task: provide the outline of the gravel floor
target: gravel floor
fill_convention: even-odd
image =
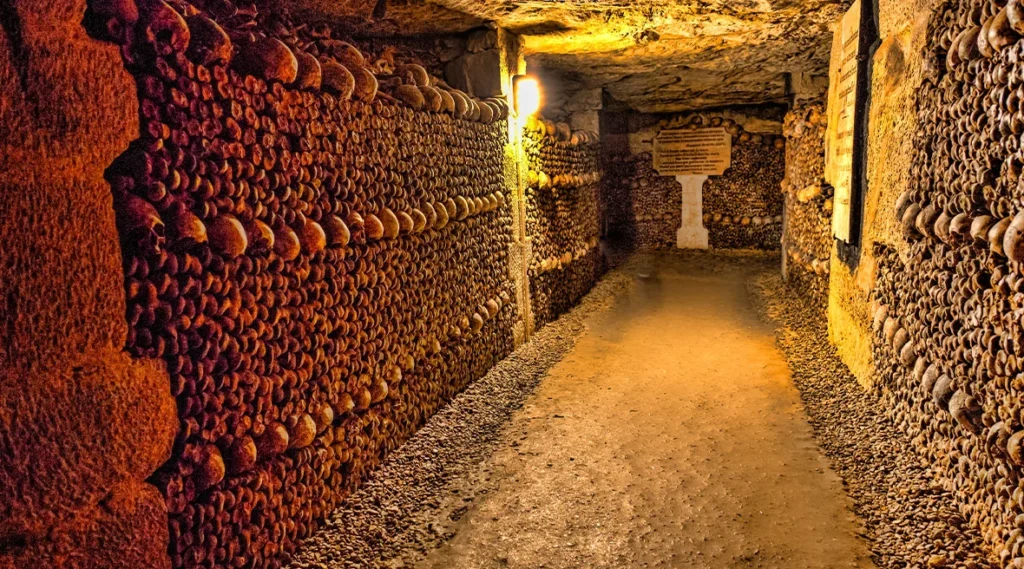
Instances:
[[[862,388],[841,362],[828,340],[823,318],[810,310],[808,304],[786,288],[777,273],[760,275],[750,285],[752,296],[764,315],[775,323],[778,329],[778,344],[789,362],[794,382],[799,390],[818,443],[843,481],[865,528],[876,564],[883,568],[955,567],[964,569],[998,567],[981,548],[981,536],[964,522],[951,495],[943,489],[930,465],[914,452],[911,441],[884,416],[878,396]]]
[[[747,286],[751,276],[778,269],[778,256],[732,253],[728,255],[661,254],[645,259],[635,269],[636,285],[619,295],[613,308],[589,317],[584,335],[545,376],[502,435],[503,444],[477,467],[479,485],[459,489],[469,508],[453,526],[455,536],[414,566],[418,569],[654,569],[658,568],[875,569],[842,485],[817,446],[782,352],[776,347],[774,327],[764,322],[751,304]]]
[[[353,568],[370,569],[408,566],[451,537],[450,522],[458,519],[467,509],[466,502],[470,500],[460,489],[482,485],[471,478],[482,475],[474,468],[491,454],[512,414],[519,409],[549,368],[558,362],[577,340],[589,315],[608,308],[615,297],[631,283],[632,278],[622,270],[610,273],[571,311],[543,328],[527,342],[443,408],[407,442],[391,455],[369,480],[342,505],[320,531],[305,543],[290,565],[291,569]]]
[[[605,277],[576,309],[542,329],[535,337],[437,413],[413,438],[391,455],[369,481],[347,500],[315,537],[308,540],[291,564],[291,569],[380,568],[410,567],[453,536],[454,527],[477,496],[489,491],[489,472],[480,465],[492,454],[511,418],[549,370],[574,346],[590,314],[609,308],[612,302],[656,256],[639,255]],[[965,569],[999,567],[980,546],[981,538],[961,517],[950,494],[944,491],[930,465],[914,452],[911,442],[883,415],[878,396],[860,387],[828,343],[825,325],[820,315],[785,286],[774,269],[750,280],[749,291],[762,316],[777,326],[777,342],[788,362],[816,439],[852,500],[878,568],[952,567]],[[751,260],[744,256],[682,254],[713,273]]]

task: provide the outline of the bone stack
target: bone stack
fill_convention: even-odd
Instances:
[[[673,177],[659,176],[653,168],[651,153],[642,153],[634,156],[615,154],[605,157],[605,190],[608,207],[608,223],[614,233],[634,247],[642,249],[670,249],[675,247],[677,230],[681,222],[682,189]]]
[[[108,170],[122,240],[129,333],[126,348],[134,357],[164,359],[178,406],[180,429],[171,458],[152,479],[165,496],[170,519],[170,553],[175,567],[278,567],[385,455],[403,441],[442,404],[511,351],[517,314],[508,263],[512,219],[502,175],[507,109],[500,101],[479,101],[446,86],[414,63],[372,57],[323,28],[295,26],[282,14],[264,18],[253,8],[221,1],[190,4],[148,1],[133,28],[120,14],[90,14],[108,30],[131,30],[107,38],[119,43],[139,87],[141,136]]]
[[[709,176],[703,187],[703,224],[709,231],[709,243],[712,248],[741,248],[774,249],[779,247],[782,217],[782,199],[777,189],[784,175],[784,139],[780,136],[747,132],[734,120],[715,115],[694,114],[676,116],[658,123],[657,130],[676,129],[726,128],[732,138],[732,165],[722,176]],[[633,155],[613,154],[605,157],[607,167],[606,192],[609,205],[608,220],[613,232],[623,238],[636,249],[670,249],[676,247],[676,233],[681,224],[682,188],[674,176],[662,176],[653,168],[653,153],[645,152]]]
[[[791,287],[812,301],[822,313],[827,305],[829,265],[832,244],[831,225],[833,190],[824,180],[824,139],[827,122],[822,103],[806,103],[791,110],[785,117],[784,134],[786,141],[786,176],[781,185],[786,209],[782,243],[786,262],[786,278]]]
[[[708,229],[710,247],[724,249],[779,249],[781,239],[783,199],[777,190],[785,172],[785,141],[781,135],[749,132],[734,120],[715,116],[707,117],[697,115],[689,118],[690,128],[724,126],[732,137],[732,159],[729,169],[721,176],[709,176],[703,190],[704,225]]]
[[[971,526],[981,533],[1001,567],[1024,567],[1024,469],[1021,364],[1024,353],[1024,329],[1020,316],[1024,301],[1024,204],[1019,182],[1023,162],[1019,141],[1024,129],[1019,97],[1024,84],[1020,63],[1024,49],[1024,8],[1019,1],[966,0],[943,4],[933,13],[925,52],[924,82],[917,91],[918,126],[908,188],[885,214],[894,234],[891,245],[875,247],[878,266],[872,306],[876,383],[893,421],[913,437],[918,449],[935,468],[937,479]]]
[[[584,131],[572,131],[567,124],[532,118],[524,127],[524,145],[529,167],[526,194],[526,234],[531,239],[532,252],[529,272],[531,304],[537,327],[552,320],[575,304],[595,283],[605,269],[604,258],[598,245],[603,207],[601,196],[601,177],[597,134]]]

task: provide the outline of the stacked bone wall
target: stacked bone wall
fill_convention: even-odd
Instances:
[[[599,246],[602,215],[600,156],[596,134],[582,131],[572,132],[566,124],[532,119],[524,128],[524,147],[530,169],[526,191],[526,236],[531,241],[532,256],[528,270],[531,304],[535,326],[539,327],[553,320],[570,308],[591,289],[605,269],[605,260]]]
[[[675,247],[677,230],[681,222],[682,188],[674,177],[661,176],[654,170],[651,153],[642,153],[635,156],[624,154],[613,154],[605,158],[605,188],[608,206],[607,222],[612,232],[618,235],[634,247],[642,249],[670,249]]]
[[[1022,197],[1019,183],[1022,167],[1019,91],[1023,84],[1019,62],[1024,46],[1006,22],[1000,3],[968,0],[942,3],[932,15],[927,30],[923,83],[917,91],[917,125],[908,189],[883,212],[904,234],[895,245],[875,245],[877,272],[872,298],[874,379],[893,421],[908,433],[936,472],[937,480],[975,531],[981,534],[1003,567],[1024,567],[1024,538],[1021,533],[1024,454],[1021,404],[1024,387],[1021,383],[1024,329],[1020,317],[1024,288],[1020,262],[1024,260]],[[979,45],[977,36],[992,28]]]
[[[704,185],[703,196],[704,223],[709,232],[709,243],[712,248],[725,249],[778,249],[780,245],[783,201],[778,189],[785,172],[784,139],[779,136],[747,132],[739,124],[726,126],[733,138],[732,163],[722,176],[709,176]]]
[[[660,130],[712,127],[725,127],[732,136],[731,166],[720,176],[709,176],[703,187],[703,224],[709,230],[709,246],[720,249],[777,249],[781,238],[783,201],[779,188],[785,172],[784,138],[776,132],[756,132],[745,127],[739,115],[717,113],[702,113],[675,116],[648,124],[642,115],[628,127],[627,142],[610,144],[605,156],[609,231],[637,248],[674,248],[681,217],[682,189],[674,176],[660,176],[653,166],[652,140]],[[765,120],[758,123],[778,124]]]
[[[170,520],[170,558],[174,567],[278,567],[385,455],[401,443],[439,407],[511,351],[516,310],[508,256],[513,223],[503,178],[508,109],[497,102],[475,101],[437,85],[418,67],[403,66],[388,56],[371,59],[317,26],[295,36],[291,22],[177,6],[178,13],[189,17],[187,27],[168,6],[161,15],[144,14],[140,25],[158,29],[156,45],[133,45],[127,63],[138,85],[141,136],[108,170],[121,237],[128,326],[126,349],[133,357],[164,360],[178,408],[179,430],[170,460],[152,478],[165,497]],[[234,38],[234,51],[213,50],[227,37],[213,33],[213,48],[200,50],[198,27],[216,30],[215,21]],[[288,54],[307,54],[321,61],[319,82],[300,57],[298,70]],[[272,30],[281,43],[254,38],[251,30]],[[189,49],[181,38],[191,28]]]
[[[782,243],[785,258],[786,278],[792,289],[804,295],[823,311],[827,307],[829,265],[832,243],[831,222],[833,190],[824,180],[824,140],[827,119],[821,103],[808,103],[795,108],[787,114],[784,125],[784,135],[786,139],[785,178],[781,185],[785,207]]]

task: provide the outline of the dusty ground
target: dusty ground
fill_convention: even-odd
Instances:
[[[612,310],[592,315],[580,340],[549,372],[505,433],[504,447],[478,466],[474,483],[457,490],[467,509],[445,531],[455,536],[416,566],[423,568],[730,567],[828,568],[872,566],[840,481],[816,446],[784,358],[775,347],[773,330],[759,320],[749,301],[746,282],[751,273],[773,269],[765,258],[737,257],[709,263],[705,257],[666,257],[650,261],[638,272],[651,274],[619,297]]]
[[[526,343],[441,409],[408,441],[393,453],[365,484],[339,507],[320,531],[305,543],[291,565],[293,569],[314,569],[410,567],[428,552],[453,537],[449,525],[466,511],[474,493],[486,494],[489,471],[486,461],[503,442],[511,416],[532,392],[547,370],[558,362],[579,337],[591,315],[608,309],[623,290],[629,287],[633,279],[627,273],[617,272],[608,275],[570,312],[542,329]]]
[[[799,390],[817,441],[837,473],[843,478],[847,493],[855,501],[855,511],[862,520],[877,566],[887,569],[914,569],[947,567],[959,569],[985,569],[1002,566],[998,554],[984,547],[977,529],[969,525],[959,513],[956,500],[941,484],[941,477],[930,462],[915,452],[913,441],[889,419],[876,391],[865,391],[842,363],[833,347],[828,343],[825,323],[813,304],[801,299],[798,292],[784,287],[778,272],[758,274],[749,284],[755,304],[778,328],[778,345],[789,362],[793,381]]]
[[[979,547],[979,537],[959,516],[949,495],[934,482],[934,474],[878,408],[877,396],[859,387],[826,341],[824,324],[811,305],[781,285],[776,259],[746,255],[685,255],[634,259],[602,280],[575,310],[551,324],[438,413],[336,512],[326,528],[304,545],[292,568],[631,568],[635,567],[730,568],[874,567],[889,569],[950,567],[976,569],[996,566]]]

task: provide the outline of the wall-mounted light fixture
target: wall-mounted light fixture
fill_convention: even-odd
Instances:
[[[528,75],[516,75],[513,79],[513,83],[516,113],[520,120],[524,120],[538,111],[541,104],[541,94],[539,81],[535,77]]]

